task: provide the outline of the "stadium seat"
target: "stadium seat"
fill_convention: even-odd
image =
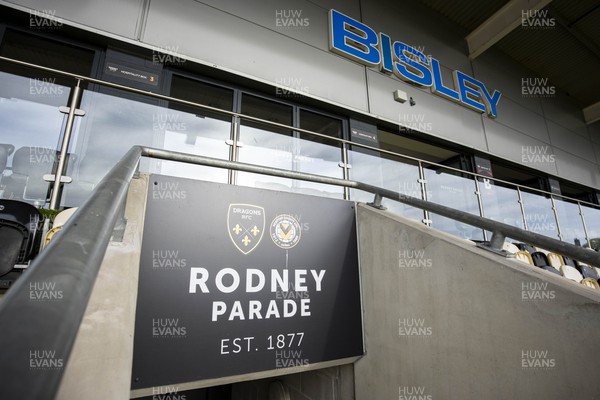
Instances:
[[[0,144],[0,182],[2,179],[3,173],[6,168],[8,160],[8,158],[12,153],[14,151],[14,147],[13,145],[5,144]]]
[[[560,272],[555,268],[551,266],[546,265],[541,267],[540,268],[558,275],[562,276]]]
[[[578,282],[578,283],[582,281],[583,277],[579,271],[575,268],[571,266],[568,265],[564,265],[560,267],[560,271],[565,278]]]
[[[503,246],[503,250],[504,250],[509,253],[514,254],[521,250],[515,245],[515,244],[507,242],[504,242]]]
[[[42,147],[31,147],[25,146],[18,149],[13,156],[12,169],[12,174],[4,178],[3,182],[6,186],[4,196],[6,198],[30,200],[35,201],[44,201],[48,198],[49,184],[43,179],[43,175],[52,173],[54,167],[56,156],[56,150]]]
[[[525,251],[531,254],[532,252],[533,254],[536,250],[535,247],[532,246],[524,243],[518,243],[516,244],[521,251]]]
[[[515,253],[515,259],[519,260],[532,266],[536,265],[534,264],[530,254],[528,252],[524,251],[519,251]]]
[[[577,268],[577,262],[573,259],[566,256],[563,256],[564,264],[572,267]]]
[[[543,252],[537,251],[533,253],[530,255],[535,266],[541,267],[544,266],[548,266],[549,264],[548,260],[546,256]]]
[[[586,278],[582,280],[581,283],[582,284],[588,287],[593,288],[597,290],[600,290],[600,286],[597,280],[595,280],[592,278]]]
[[[579,264],[579,270],[584,278],[591,278],[597,281],[598,281],[599,278],[598,274],[595,269],[586,264],[580,263]]]
[[[546,255],[546,257],[549,253],[549,251],[538,247],[535,247],[536,252],[540,252]]]
[[[62,227],[75,212],[77,210],[77,206],[73,208],[67,209],[63,211],[56,215],[54,219],[52,228],[46,234],[44,239],[43,248],[45,248],[53,238],[62,228]]]
[[[562,256],[556,253],[548,253],[547,257],[549,265],[557,269],[558,270],[559,269],[561,265],[565,265],[564,260]]]
[[[0,199],[0,244],[0,276],[5,274],[12,270],[15,264],[25,264],[31,259],[36,242],[39,223],[42,219],[41,214],[38,209],[27,203],[19,201],[13,200]]]

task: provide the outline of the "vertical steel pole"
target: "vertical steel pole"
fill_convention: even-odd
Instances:
[[[64,133],[60,151],[59,160],[55,176],[50,203],[50,209],[56,209],[59,205],[60,199],[59,197],[61,181],[63,176],[70,143],[76,110],[81,98],[82,90],[80,86],[81,80],[77,79],[77,85],[73,88],[73,92],[70,104]]]

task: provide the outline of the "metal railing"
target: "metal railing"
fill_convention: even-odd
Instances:
[[[361,182],[236,162],[148,147],[134,146],[105,176],[88,199],[65,225],[58,235],[43,252],[39,254],[25,273],[15,284],[0,303],[0,319],[4,327],[0,330],[0,375],[3,379],[2,394],[7,398],[52,399],[58,390],[64,369],[73,345],[116,221],[120,207],[126,199],[127,190],[142,156],[159,159],[268,175],[352,188],[369,192],[375,195],[373,206],[380,207],[382,198],[388,198],[484,229],[492,231],[494,235],[489,245],[492,250],[500,250],[506,236],[547,249],[593,265],[600,265],[600,253],[495,221]],[[42,285],[62,294],[57,301],[37,301],[30,294]],[[60,368],[45,370],[41,373],[31,369],[32,359],[35,365],[40,355],[37,351],[46,355],[45,362],[61,360]]]

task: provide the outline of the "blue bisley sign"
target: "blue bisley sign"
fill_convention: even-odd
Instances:
[[[497,117],[497,106],[502,93],[494,89],[492,94],[482,82],[458,70],[453,72],[454,84],[453,88],[444,84],[441,73],[441,67],[439,61],[431,56],[427,56],[417,49],[397,40],[393,42],[389,36],[383,33],[378,34],[368,26],[333,9],[329,13],[329,32],[330,50],[338,54],[371,67],[378,67],[382,72],[395,75],[404,81],[423,87],[428,87],[435,94],[482,113],[486,112],[489,117],[493,118]]]

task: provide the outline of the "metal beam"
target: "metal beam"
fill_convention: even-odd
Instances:
[[[524,18],[526,18],[527,12],[542,9],[553,0],[511,0],[465,37],[469,50],[469,59],[473,60],[517,27],[522,24]]]
[[[600,101],[586,107],[583,109],[583,113],[586,124],[590,125],[591,124],[595,122],[600,121]]]

